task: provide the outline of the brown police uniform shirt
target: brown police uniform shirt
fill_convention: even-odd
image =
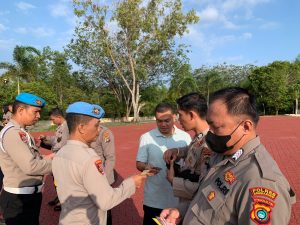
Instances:
[[[7,129],[3,129],[0,136],[2,137],[0,141],[2,145],[0,151],[0,165],[2,170],[4,174],[3,185],[5,187],[10,187],[15,188],[33,186],[42,184],[43,179],[43,175],[47,174],[51,172],[51,167],[52,159],[44,159],[39,152],[37,147],[35,145],[34,139],[30,135],[25,129],[21,128],[19,124],[15,121],[12,118],[9,123],[5,126],[8,127],[13,126]]]
[[[52,146],[51,150],[54,152],[56,152],[61,149],[61,147],[65,145],[69,137],[69,132],[68,128],[67,123],[65,120],[62,124],[57,127],[56,131],[54,136],[46,136],[44,140],[43,138],[43,143],[47,144]]]
[[[220,154],[215,154],[210,161],[212,166],[205,178],[201,181],[199,189],[195,197],[191,203],[183,221],[183,225],[227,225],[231,224],[254,225],[262,224],[283,225],[287,225],[290,219],[291,211],[291,206],[295,201],[295,196],[288,182],[282,173],[274,160],[261,143],[259,137],[250,141],[241,149],[231,157],[226,157]]]
[[[62,147],[60,151],[55,156],[53,160],[53,171],[54,177],[57,182],[57,190],[58,196],[62,205],[62,210],[60,216],[60,225],[71,225],[94,224],[92,225],[106,224],[106,211],[121,203],[121,202],[135,193],[135,186],[133,178],[126,178],[118,188],[112,188],[108,182],[106,176],[102,161],[92,148],[79,141],[73,140],[68,140],[66,145]]]
[[[110,184],[114,183],[115,179],[114,174],[114,170],[116,158],[115,153],[115,143],[113,133],[107,128],[103,126],[100,126],[101,130],[95,142],[92,143],[91,146],[100,157],[104,163],[105,170],[107,178]]]
[[[201,133],[194,138],[190,144],[187,149],[183,168],[180,171],[189,170],[191,174],[199,175],[200,178],[205,174],[207,169],[207,165],[212,153],[212,151],[208,149],[207,145],[205,142],[205,136],[207,132],[206,130],[203,134]],[[192,199],[199,186],[199,182],[193,182],[187,179],[179,177],[174,177],[172,185],[173,189],[174,196],[190,200]]]

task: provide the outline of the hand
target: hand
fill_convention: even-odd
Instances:
[[[43,158],[45,159],[53,159],[53,158],[55,155],[55,153],[51,153],[47,155],[44,155]]]
[[[175,161],[178,155],[178,151],[179,152],[178,148],[171,148],[173,149],[169,149],[164,152],[163,158],[167,164],[170,164],[170,162],[173,158]]]
[[[171,169],[167,170],[167,175],[166,177],[168,181],[169,181],[172,185],[175,174],[174,169],[174,163],[175,159],[173,158],[170,162],[170,168]]]
[[[150,173],[154,175],[155,175],[162,169],[160,167],[156,167],[151,164],[147,164],[145,168],[145,170],[149,170],[149,174]]]
[[[46,136],[44,135],[39,135],[38,139],[42,140],[45,139]]]
[[[140,175],[135,175],[131,177],[133,178],[136,188],[140,188],[142,184],[145,180],[147,177],[148,176],[142,175],[138,174]]]
[[[169,223],[173,225],[175,225],[179,223],[181,219],[180,216],[179,210],[175,208],[168,208],[166,209],[165,209],[161,212],[160,217],[162,219],[164,219]]]

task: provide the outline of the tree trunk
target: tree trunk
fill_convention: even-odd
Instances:
[[[297,116],[298,112],[298,98],[296,98],[295,101],[295,113]]]

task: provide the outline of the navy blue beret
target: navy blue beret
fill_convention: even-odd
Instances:
[[[66,113],[70,113],[86,115],[92,117],[99,119],[104,117],[105,112],[101,106],[84,102],[76,102],[69,105],[66,111]]]
[[[28,105],[39,107],[41,107],[41,108],[45,106],[46,102],[43,98],[40,97],[29,93],[24,92],[17,95],[15,100],[19,101],[20,102],[24,103]]]

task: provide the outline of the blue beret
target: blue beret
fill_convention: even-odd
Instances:
[[[84,102],[76,102],[69,105],[66,111],[66,113],[69,113],[80,114],[96,118],[99,119],[104,117],[105,112],[101,106]]]
[[[25,103],[25,104],[37,107],[41,107],[41,108],[45,106],[46,102],[43,98],[40,97],[29,93],[24,92],[17,95],[15,100],[19,101],[20,102]]]

